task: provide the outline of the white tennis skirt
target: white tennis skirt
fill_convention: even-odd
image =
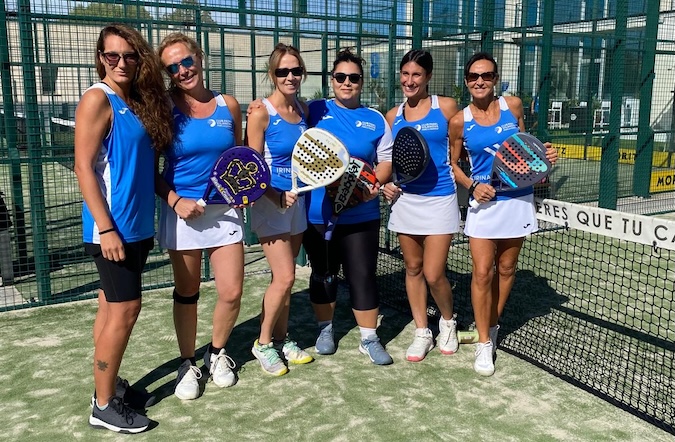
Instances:
[[[413,235],[455,234],[459,231],[460,215],[456,194],[444,196],[424,196],[404,192],[392,203],[388,226],[390,230],[399,233]]]
[[[305,206],[305,195],[299,195],[296,202],[283,213],[279,213],[279,205],[268,198],[264,196],[257,200],[250,210],[251,216],[251,228],[256,233],[259,238],[264,238],[276,236],[288,233],[291,235],[296,235],[304,232],[307,228],[307,220]]]
[[[243,215],[241,211],[225,204],[207,205],[203,214],[197,218],[186,220],[182,219],[162,200],[157,238],[160,247],[172,250],[197,250],[223,246],[237,243],[242,241],[244,228],[243,223]]]
[[[489,239],[507,239],[524,237],[538,230],[533,194],[522,196],[500,201],[493,201],[481,204],[478,208],[469,207],[465,224],[464,233],[470,237]]]

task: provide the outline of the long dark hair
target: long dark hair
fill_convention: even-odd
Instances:
[[[102,62],[100,54],[105,50],[105,39],[112,35],[122,38],[139,54],[139,60],[135,76],[132,82],[127,104],[139,118],[152,141],[154,148],[160,151],[166,150],[171,144],[173,140],[173,118],[170,104],[162,75],[162,65],[156,53],[138,31],[123,24],[111,24],[101,30],[96,47],[96,69],[101,80],[106,77],[105,67]]]

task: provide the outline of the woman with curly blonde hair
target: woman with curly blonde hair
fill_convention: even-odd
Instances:
[[[144,392],[134,390],[117,374],[131,333],[141,308],[141,276],[149,251],[153,248],[154,225],[154,165],[156,152],[166,149],[173,139],[173,120],[164,86],[159,59],[138,31],[121,24],[105,26],[100,33],[96,47],[95,62],[100,81],[85,91],[76,110],[75,147],[75,170],[84,201],[82,217],[84,250],[93,257],[99,273],[101,287],[98,297],[99,306],[94,324],[94,375],[95,389],[89,422],[93,427],[128,433],[136,433],[146,430],[151,421],[133,410],[146,408],[154,402],[154,397]]]

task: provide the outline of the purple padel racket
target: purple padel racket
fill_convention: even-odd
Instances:
[[[329,198],[332,202],[333,210],[331,219],[328,223],[326,231],[324,235],[324,239],[329,241],[331,239],[339,214],[345,210],[355,206],[364,201],[366,196],[376,184],[377,180],[373,168],[364,160],[355,157],[351,157],[346,170],[339,180],[332,183],[326,187],[326,192]]]
[[[546,148],[542,142],[532,135],[525,133],[517,133],[504,140],[497,150],[493,152],[495,157],[493,161],[491,173],[491,184],[497,190],[518,189],[534,185],[546,177],[551,171],[552,166],[546,157]],[[470,206],[476,208],[481,204],[471,197]]]
[[[233,206],[250,204],[262,196],[270,184],[271,175],[267,164],[261,154],[249,147],[243,146],[235,146],[222,153],[214,164],[204,196],[197,203],[203,207],[209,204],[228,204]]]

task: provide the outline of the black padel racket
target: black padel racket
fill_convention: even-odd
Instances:
[[[411,182],[420,177],[426,169],[430,158],[429,149],[426,141],[419,131],[411,127],[404,127],[398,131],[393,144],[392,153],[392,163],[394,174],[394,184],[397,186]]]
[[[332,134],[324,130],[316,128],[310,128],[302,134],[296,142],[292,153],[291,164],[292,192],[299,194],[329,185],[340,178],[347,168],[349,160],[349,154],[343,143]],[[278,210],[283,213],[285,209]],[[302,186],[299,188],[299,181]]]
[[[366,195],[368,195],[375,185],[377,181],[374,170],[366,161],[359,158],[351,157],[347,169],[340,179],[330,184],[326,188],[326,192],[332,203],[333,212],[324,235],[324,240],[330,240],[339,216],[343,211],[357,205],[365,200]]]
[[[491,173],[492,179],[491,184],[496,190],[513,189],[518,189],[534,185],[546,177],[551,171],[551,165],[546,156],[546,148],[542,142],[532,135],[525,133],[518,133],[506,138],[494,153],[494,157]],[[470,202],[471,207],[476,208],[481,204],[472,198]]]
[[[237,146],[228,149],[221,154],[214,164],[204,195],[197,203],[203,207],[209,204],[245,205],[254,202],[264,194],[270,183],[271,175],[267,164],[261,154],[249,147],[243,146]]]

